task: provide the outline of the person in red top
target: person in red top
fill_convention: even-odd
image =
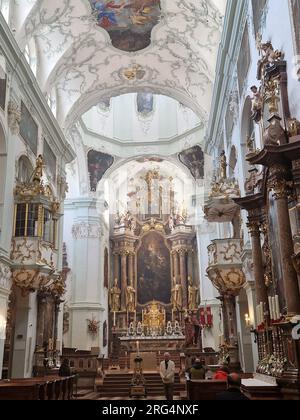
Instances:
[[[229,375],[229,371],[228,367],[224,366],[222,366],[216,373],[213,378],[215,380],[222,380],[226,381]]]

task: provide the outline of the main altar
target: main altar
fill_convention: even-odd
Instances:
[[[170,180],[169,194],[171,209],[168,214],[164,214],[162,197],[159,196],[153,210],[152,200],[153,190],[152,186],[153,179],[162,180],[155,171],[151,171],[144,176],[148,187],[148,204],[143,212],[135,202],[124,212],[115,215],[113,236],[112,237],[113,259],[109,297],[109,307],[110,355],[116,362],[120,355],[130,352],[137,353],[141,352],[146,353],[166,351],[171,349],[179,351],[187,347],[195,347],[201,349],[200,327],[198,322],[199,300],[199,274],[197,268],[196,236],[193,226],[188,224],[188,215],[184,205],[175,207],[173,187]],[[158,186],[159,195],[162,194],[162,188]],[[133,213],[132,207],[139,210]],[[134,202],[134,193],[131,197]]]

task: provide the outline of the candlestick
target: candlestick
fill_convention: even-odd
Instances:
[[[272,301],[272,297],[268,297],[269,307],[270,315],[270,319],[273,320],[274,320],[273,315]]]
[[[279,297],[278,295],[275,296],[275,300],[276,316],[276,320],[279,320],[280,318],[280,312]]]

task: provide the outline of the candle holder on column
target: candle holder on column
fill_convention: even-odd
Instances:
[[[141,398],[146,396],[145,378],[144,377],[143,373],[142,364],[143,360],[141,356],[138,354],[134,360],[135,365],[134,370],[134,371],[131,383],[130,396],[132,398]]]

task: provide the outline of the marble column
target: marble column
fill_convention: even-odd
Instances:
[[[264,303],[268,309],[268,295],[267,290],[264,279],[264,271],[262,251],[261,245],[260,226],[259,221],[249,222],[248,226],[251,237],[252,245],[253,272],[254,273],[256,296],[256,304]]]
[[[224,295],[223,295],[218,298],[220,300],[221,304],[222,313],[223,325],[223,329],[224,339],[227,344],[229,344],[229,329],[227,313],[225,299],[224,300]]]
[[[119,261],[120,257],[118,253],[116,251],[114,254],[114,279],[117,279],[119,282]]]
[[[44,346],[45,323],[45,319],[47,303],[47,295],[46,293],[41,291],[42,292],[38,292],[37,298],[38,302],[38,307],[37,328],[37,333],[36,344],[37,350],[42,349]]]
[[[193,280],[194,281],[195,281],[194,277],[193,256],[193,252],[194,251],[190,250],[188,252],[188,276],[192,278]]]
[[[126,310],[126,299],[127,279],[127,251],[122,251],[121,254],[121,308],[123,311]]]
[[[186,260],[186,251],[185,249],[181,249],[179,252],[180,260],[180,275],[182,288],[183,298],[183,307],[186,308],[188,307],[188,303],[187,284],[187,279]]]
[[[234,346],[237,345],[237,322],[236,315],[235,300],[235,296],[229,295],[224,295],[224,301],[226,312],[228,329],[229,335],[229,339],[230,345]]]
[[[134,285],[134,269],[133,265],[134,259],[134,255],[131,251],[128,256],[128,272],[129,282],[133,287]]]
[[[286,181],[281,179],[277,179],[272,183],[273,195],[274,196],[278,222],[277,229],[280,247],[280,255],[282,268],[284,288],[288,314],[288,317],[292,317],[300,314],[300,296],[297,273],[294,268],[292,260],[292,256],[294,252],[293,242],[289,214],[287,192],[288,190]]]

